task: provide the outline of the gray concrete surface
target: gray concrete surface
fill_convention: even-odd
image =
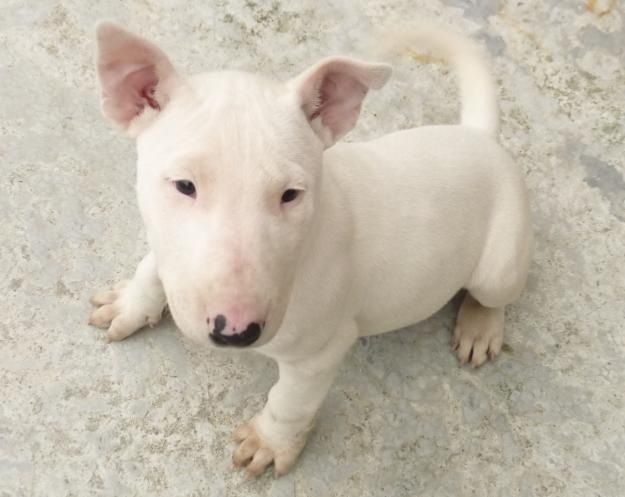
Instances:
[[[623,4],[606,0],[588,3],[571,0],[422,0],[349,2],[232,0],[33,1],[3,0],[0,12],[0,285],[3,297],[0,313],[0,496],[517,496],[625,496],[625,185],[623,159],[625,92]],[[363,53],[373,28],[399,20],[433,18],[482,39],[493,53],[500,91],[503,120],[501,140],[524,168],[531,192],[538,246],[527,292],[507,314],[506,350],[496,362],[477,371],[459,367],[449,349],[453,304],[423,324],[357,343],[321,411],[317,429],[294,472],[276,481],[269,474],[251,483],[230,468],[230,429],[259,409],[277,372],[264,357],[197,349],[183,340],[170,322],[114,345],[105,345],[101,333],[86,326],[91,292],[130,274],[146,248],[133,194],[134,146],[100,119],[94,84],[92,26],[99,18],[115,18],[161,43],[179,66],[195,70],[230,67],[264,70],[285,78],[325,54]],[[362,139],[410,125],[454,122],[457,110],[456,86],[446,70],[406,60],[399,63],[392,84],[369,97],[361,124],[349,139]]]

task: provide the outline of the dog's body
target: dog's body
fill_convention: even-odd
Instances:
[[[292,187],[285,191],[278,210],[266,218],[249,214],[262,209],[260,201],[241,200],[240,214],[230,212],[239,208],[216,190],[203,205],[188,181],[173,180],[179,192],[193,197],[193,204],[161,206],[164,193],[154,196],[156,167],[141,164],[157,161],[165,154],[158,144],[172,132],[167,125],[183,123],[191,96],[179,96],[183,90],[172,90],[166,99],[152,88],[146,93],[140,82],[134,95],[137,110],[124,118],[124,106],[104,106],[106,115],[126,127],[139,127],[139,201],[153,252],[144,259],[132,281],[124,288],[96,296],[95,302],[102,305],[92,316],[92,323],[109,326],[108,339],[121,340],[147,323],[157,323],[167,301],[183,333],[197,341],[239,346],[257,342],[256,350],[279,361],[280,379],[270,392],[265,410],[234,433],[241,443],[234,455],[235,463],[258,475],[273,461],[277,473],[288,471],[303,447],[316,412],[328,390],[340,361],[357,337],[385,332],[423,320],[443,306],[460,288],[468,289],[453,337],[460,361],[479,365],[499,352],[503,338],[503,307],[518,298],[527,276],[532,244],[528,206],[522,175],[505,151],[496,143],[497,119],[494,88],[478,51],[470,42],[453,35],[427,29],[407,38],[453,61],[459,69],[463,99],[462,125],[425,127],[400,131],[366,143],[338,144],[323,152],[323,168],[310,165],[297,172],[298,190],[310,197],[291,207]],[[330,146],[355,123],[366,89],[380,86],[388,76],[383,66],[365,65],[346,59],[333,59],[309,70],[286,86],[295,92],[312,133],[289,137],[291,162]],[[106,69],[113,66],[116,58],[104,56],[99,69],[105,95],[114,99],[125,76],[173,87],[161,52],[153,52],[151,66],[145,65],[144,56],[107,87]],[[168,213],[153,213],[164,208],[187,212],[191,220],[183,233],[191,233],[194,243],[165,245],[168,229],[159,229],[160,218],[166,226]],[[235,177],[244,199],[252,199],[260,186],[232,165],[226,174],[202,168],[192,176],[198,185],[202,174],[210,175],[212,183],[227,184],[221,175]],[[281,268],[245,252],[228,226],[233,222],[250,244],[270,248],[288,270],[271,279]],[[99,31],[101,48],[113,33],[152,51],[155,47],[106,23]],[[245,163],[255,145],[248,145],[246,156],[222,152],[220,163]],[[267,275],[268,304],[248,288]],[[205,271],[195,263],[205,259],[224,263]],[[159,78],[137,74],[140,67],[154,67]],[[261,83],[260,98],[280,99]],[[218,280],[220,289],[205,298],[203,290]],[[194,98],[205,90],[178,85]],[[196,153],[198,148],[185,136],[179,143]],[[215,317],[213,300],[229,312]],[[161,112],[168,100],[179,102],[174,109]],[[215,239],[229,248],[215,253]],[[280,256],[279,241],[292,245]],[[290,216],[295,219],[287,230],[282,224]],[[187,133],[202,135],[197,125]],[[307,102],[306,91],[318,92]],[[211,133],[197,142],[213,139]],[[156,110],[163,116],[148,116]],[[176,225],[186,223],[178,216]]]
[[[515,227],[512,218],[526,207],[519,170],[485,132],[460,126],[431,126],[393,133],[367,143],[338,144],[325,153],[321,209],[318,226],[298,269],[297,299],[291,300],[285,320],[294,322],[284,330],[296,330],[297,342],[311,335],[324,341],[336,326],[320,326],[326,316],[342,319],[344,314],[355,321],[360,336],[383,333],[423,320],[438,310],[461,288],[484,289],[483,300],[496,307],[518,295],[521,286],[517,272],[522,273],[526,260],[519,260],[515,248],[532,240],[525,223]],[[279,334],[259,352],[268,352],[281,341]],[[506,286],[514,288],[502,294]]]

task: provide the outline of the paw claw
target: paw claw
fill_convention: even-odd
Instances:
[[[498,353],[491,348],[490,347],[487,353],[488,359],[492,361],[493,360],[495,359]]]

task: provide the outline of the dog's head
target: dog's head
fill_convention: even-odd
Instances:
[[[137,139],[138,158],[137,179],[138,202],[173,317],[183,333],[196,341],[238,346],[267,343],[280,327],[289,301],[298,262],[313,223],[319,195],[323,151],[355,126],[366,91],[383,86],[391,73],[388,65],[366,63],[343,57],[327,58],[288,82],[279,82],[245,72],[213,72],[188,78],[179,74],[159,47],[108,22],[97,27],[98,56],[97,63],[104,115]]]

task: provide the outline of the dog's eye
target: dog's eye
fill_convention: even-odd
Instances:
[[[298,197],[301,192],[300,190],[290,189],[286,189],[282,195],[281,200],[282,203],[288,203],[293,201]]]
[[[174,182],[175,186],[178,191],[184,195],[194,197],[196,192],[195,185],[191,181],[185,180],[178,180]]]

